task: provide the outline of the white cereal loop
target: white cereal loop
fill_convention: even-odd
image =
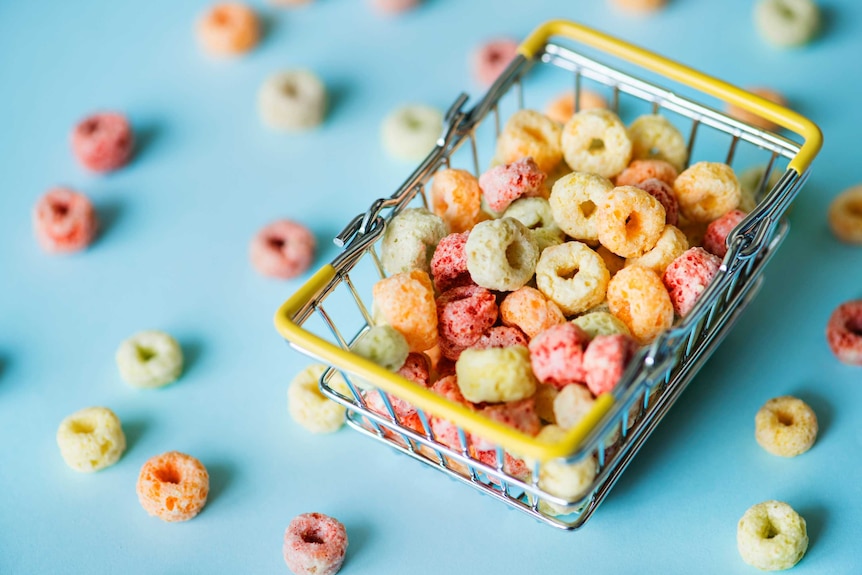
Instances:
[[[261,119],[265,125],[276,130],[289,131],[305,130],[319,125],[324,119],[327,103],[327,94],[323,82],[312,72],[305,70],[291,70],[273,74],[264,81],[258,93],[258,108]]]
[[[666,215],[665,209],[657,199],[642,189],[632,186],[621,186],[613,189],[598,206],[596,211],[595,224],[599,241],[612,252],[624,258],[640,257],[655,246],[665,227]]]
[[[160,331],[151,330],[140,332],[122,342],[116,353],[115,357],[122,379],[134,387],[147,388],[159,387],[175,381],[181,375],[183,367],[183,353],[177,341],[168,334]]]
[[[726,213],[738,207],[742,197],[740,185],[732,169],[727,164],[711,162],[698,162],[687,169],[678,176],[674,184],[674,192],[677,198],[680,210],[687,220],[694,223],[708,223],[720,217]]]
[[[554,185],[549,200],[550,205],[554,219],[562,230],[568,235],[574,239],[588,243],[598,243],[598,236],[595,226],[595,214],[597,206],[602,203],[607,195],[615,186],[606,178],[598,175],[580,172],[574,172],[559,179]]]
[[[812,0],[761,0],[755,5],[754,12],[755,22],[760,33],[764,38],[776,46],[787,47],[802,45],[813,39],[820,27],[820,12],[816,3]]]
[[[396,371],[403,366],[409,353],[409,346],[403,335],[390,325],[384,324],[372,327],[356,340],[351,348],[352,352],[390,371]]]
[[[572,323],[580,328],[589,335],[591,339],[599,335],[614,335],[618,334],[631,335],[629,328],[623,322],[608,311],[592,311],[573,319]]]
[[[69,467],[80,472],[94,472],[112,465],[120,459],[126,447],[126,441],[119,418],[109,409],[104,407],[90,407],[78,411],[64,419],[57,430],[56,439],[64,460]]]
[[[592,486],[597,473],[596,461],[591,455],[573,464],[566,463],[558,459],[545,462],[541,465],[538,483],[539,487],[554,496],[569,500],[575,500],[587,494]],[[536,437],[537,440],[549,443],[560,442],[567,432],[557,425],[546,425]],[[565,515],[573,512],[578,508],[573,506],[561,506],[545,501],[540,501],[540,510],[551,515]],[[532,468],[535,462],[525,457],[528,468]]]
[[[539,112],[532,110],[520,110],[511,116],[505,125],[497,141],[495,161],[505,165],[522,159],[529,156],[533,158],[540,170],[547,174],[552,172],[560,163],[562,159],[562,151],[560,145],[560,128],[558,124]]]
[[[419,161],[432,151],[443,130],[443,114],[437,109],[423,105],[408,105],[399,108],[390,113],[383,121],[381,131],[383,145],[388,154],[395,158],[410,161]]]
[[[683,232],[674,226],[666,225],[661,235],[653,248],[639,257],[626,259],[625,266],[636,265],[651,269],[657,273],[662,275],[665,270],[673,261],[689,248],[688,240]]]
[[[308,366],[293,378],[288,389],[288,411],[292,418],[308,431],[318,434],[329,433],[336,431],[342,426],[346,410],[343,406],[329,399],[320,391],[318,383],[320,378],[326,369],[326,365],[318,364]],[[352,393],[344,380],[340,375],[336,375],[329,382],[330,387],[347,397],[352,397]]]
[[[573,241],[548,248],[542,252],[536,267],[536,278],[537,288],[549,299],[555,303],[566,316],[579,314],[604,301],[610,276],[603,260],[597,253],[581,242]]]
[[[531,231],[518,221],[512,218],[504,218],[497,220],[490,220],[477,224],[470,233],[465,246],[467,258],[467,267],[473,281],[481,287],[499,291],[514,291],[527,283],[534,273],[539,256],[538,244]]]
[[[387,224],[381,244],[381,261],[386,272],[392,274],[408,272],[413,270],[430,271],[430,262],[437,244],[449,231],[444,221],[438,216],[423,208],[408,208],[396,216]]]
[[[509,206],[504,213],[502,217],[509,217],[518,220],[526,227],[532,231],[540,252],[551,246],[563,243],[565,235],[556,222],[548,200],[540,197],[527,197],[518,199]]]
[[[555,416],[556,424],[561,428],[567,430],[578,424],[590,411],[595,403],[595,399],[589,389],[584,385],[576,383],[564,386],[556,396],[553,403],[553,411]]]
[[[632,151],[632,145],[625,127],[617,115],[607,109],[591,109],[578,112],[564,125],[562,136],[562,148],[566,163],[575,171],[597,174],[607,178],[611,178],[622,172],[630,162]]]
[[[687,148],[685,138],[680,132],[666,117],[655,114],[639,116],[629,127],[628,134],[632,144],[632,160],[655,159],[666,161],[680,171],[684,168],[687,160]]]
[[[787,503],[772,500],[755,505],[748,509],[738,523],[737,534],[738,550],[743,560],[748,564],[762,570],[772,571],[789,569],[799,562],[807,550],[809,542],[805,520]]]

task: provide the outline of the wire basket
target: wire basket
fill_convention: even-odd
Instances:
[[[445,115],[445,129],[433,150],[391,197],[376,199],[365,213],[357,215],[334,241],[345,250],[321,269],[279,308],[274,321],[279,332],[296,350],[332,366],[321,376],[320,389],[330,398],[346,407],[349,426],[550,525],[570,530],[582,527],[606,496],[639,449],[734,324],[761,285],[763,269],[789,230],[783,215],[802,186],[823,140],[817,127],[798,114],[708,76],[581,25],[564,21],[551,21],[539,27],[520,46],[519,55],[476,104],[468,108],[466,94],[460,95]],[[370,299],[373,283],[386,276],[375,248],[389,220],[408,206],[427,205],[425,187],[439,168],[462,167],[479,176],[501,129],[501,116],[531,103],[538,108],[542,90],[551,85],[573,91],[577,110],[582,87],[602,91],[623,119],[642,113],[663,114],[687,135],[689,158],[724,162],[738,169],[747,165],[762,166],[754,185],[757,205],[727,238],[728,251],[718,272],[691,312],[650,344],[639,350],[613,391],[599,395],[591,411],[558,441],[541,441],[457,405],[350,352],[351,343],[372,325]],[[682,94],[690,91],[695,99],[731,103],[782,126],[795,140],[733,119]],[[572,469],[586,461],[595,466],[595,478],[576,495],[548,487],[545,477]],[[455,423],[461,449],[446,446],[435,438],[428,421],[432,415]],[[399,421],[388,394],[416,405],[421,427]],[[494,456],[490,464],[475,457],[469,438],[475,436],[492,442]],[[524,459],[530,469],[527,479],[516,478],[504,464],[508,453]],[[379,389],[385,413],[370,410],[361,391],[370,384]],[[632,75],[645,73],[676,84],[678,93]],[[616,68],[602,63],[598,59],[613,58]],[[340,372],[347,385],[333,385]],[[530,94],[535,76],[536,95]]]

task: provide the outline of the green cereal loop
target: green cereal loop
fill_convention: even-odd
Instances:
[[[122,379],[132,386],[142,388],[153,388],[163,386],[172,382],[180,377],[183,367],[183,354],[180,346],[175,339],[168,334],[160,331],[151,330],[140,332],[122,342],[116,353],[116,360]]]
[[[746,563],[762,570],[783,570],[794,566],[805,554],[809,542],[805,520],[788,504],[780,501],[770,500],[753,506],[747,510],[738,523],[737,536],[738,551]]]
[[[378,325],[371,328],[358,338],[351,349],[352,352],[390,371],[396,371],[403,366],[409,353],[408,343],[402,334],[390,325]]]
[[[562,244],[566,236],[554,220],[549,201],[540,197],[528,197],[515,200],[503,213],[503,217],[509,217],[518,220],[526,227],[532,231],[540,252],[550,246]]]
[[[477,224],[470,232],[465,247],[467,259],[467,268],[472,278],[479,286],[498,291],[514,291],[529,282],[533,275],[539,258],[538,244],[531,231],[516,219],[506,217],[496,220],[490,220]]]
[[[608,312],[602,311],[595,311],[597,312],[588,313],[571,320],[572,323],[580,328],[588,334],[591,340],[600,334],[605,336],[620,334],[631,336],[630,331],[626,325],[615,316]]]
[[[810,0],[760,0],[754,8],[754,16],[757,27],[763,37],[775,45],[782,47],[798,46],[809,42],[817,33],[820,27],[820,13],[817,4]]]
[[[387,224],[381,244],[381,263],[388,274],[406,273],[416,269],[430,273],[430,262],[437,244],[449,233],[448,227],[443,219],[424,208],[408,208],[396,216]]]

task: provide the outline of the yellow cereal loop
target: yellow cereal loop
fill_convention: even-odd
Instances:
[[[78,411],[67,417],[62,421],[57,431],[56,439],[62,456],[66,464],[75,471],[84,472],[94,472],[112,465],[120,459],[126,447],[126,441],[119,418],[109,409],[104,407],[90,407]]]
[[[718,218],[739,206],[741,199],[741,187],[732,169],[727,164],[712,162],[698,162],[687,169],[678,176],[674,184],[674,192],[677,198],[681,213],[690,221],[696,223],[708,223]]]
[[[672,325],[674,317],[674,310],[668,293],[660,277],[652,270],[638,266],[629,266],[617,273],[608,283],[607,298],[611,313],[625,323],[634,338],[641,344],[649,343]]]
[[[580,316],[570,321],[589,335],[591,339],[599,335],[614,335],[618,334],[631,335],[629,328],[619,319],[609,312],[605,311],[594,311]]]
[[[590,109],[577,112],[564,126],[561,139],[564,158],[567,164],[576,172],[585,172],[611,178],[622,172],[629,164],[632,154],[632,144],[625,127],[617,115],[607,109]]]
[[[562,153],[560,141],[561,130],[557,123],[537,111],[524,109],[517,112],[511,116],[505,125],[497,141],[495,161],[504,164],[508,164],[527,157],[532,157],[540,169],[547,174],[552,172],[562,160]]]
[[[390,371],[396,371],[402,367],[409,353],[409,347],[407,341],[401,333],[391,326],[386,324],[371,327],[355,341],[351,349],[354,353],[379,365]]]
[[[531,231],[517,220],[507,217],[496,220],[490,220],[478,223],[469,234],[465,247],[467,262],[467,268],[474,282],[482,287],[499,291],[514,291],[527,283],[533,275],[539,255],[538,244]]]
[[[759,569],[769,571],[789,569],[799,562],[807,550],[809,542],[805,520],[788,504],[780,501],[770,500],[753,506],[747,510],[738,523],[737,532],[737,544],[740,555],[746,563]]]
[[[591,488],[597,473],[597,466],[594,458],[590,456],[574,464],[569,464],[559,460],[552,460],[542,464],[540,470],[538,484],[541,489],[554,496],[569,500],[575,500],[587,494]],[[557,425],[549,425],[542,428],[536,439],[545,442],[558,442],[566,435],[566,431]],[[577,508],[568,506],[564,507],[543,501],[539,505],[543,512],[553,515],[564,515],[574,512]],[[535,462],[525,458],[528,468],[534,468]]]
[[[679,131],[666,117],[656,114],[639,116],[629,127],[628,133],[632,143],[632,160],[656,159],[666,161],[675,167],[679,171],[683,170],[687,161],[687,148],[684,136]]]
[[[597,206],[605,201],[606,196],[615,186],[606,178],[598,175],[579,172],[574,172],[559,179],[554,185],[549,198],[549,202],[554,220],[567,235],[577,240],[588,243],[598,243],[598,237],[595,225],[595,214]]]
[[[504,402],[515,401],[532,396],[536,392],[537,381],[532,371],[527,347],[519,346],[483,349],[467,348],[460,356],[456,363],[457,382],[464,398],[473,403],[490,402]]]
[[[625,258],[639,257],[654,247],[665,227],[666,215],[665,209],[657,199],[642,189],[632,186],[621,186],[613,189],[606,196],[603,202],[598,205],[595,218],[596,231],[600,242],[613,253]]]
[[[666,225],[661,235],[653,248],[640,257],[625,259],[625,266],[629,266],[636,265],[650,269],[661,275],[670,264],[679,256],[689,248],[688,240],[686,236],[681,230],[674,226],[670,225]]]
[[[318,383],[327,366],[320,364],[314,364],[307,367],[293,378],[288,388],[288,410],[291,417],[299,424],[307,430],[315,434],[331,433],[338,430],[343,424],[346,410],[343,406],[327,398],[320,390]],[[348,397],[352,396],[346,383],[340,375],[335,375],[329,383],[331,388]]]
[[[818,422],[814,411],[804,401],[788,395],[771,399],[764,404],[755,416],[755,437],[758,443],[768,452],[783,457],[794,457],[808,451],[815,442],[818,431]]]
[[[581,242],[572,241],[548,248],[542,252],[536,267],[536,286],[545,296],[556,304],[565,315],[569,316],[579,314],[604,301],[610,276],[603,260],[597,253]]]

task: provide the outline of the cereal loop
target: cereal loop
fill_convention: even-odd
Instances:
[[[91,407],[80,410],[65,418],[61,423],[57,431],[56,438],[62,456],[67,465],[75,471],[84,472],[94,472],[113,465],[119,460],[126,448],[126,441],[119,418],[110,409],[103,407]]]
[[[468,171],[457,169],[444,169],[437,172],[434,176],[430,188],[432,208],[433,212],[442,218],[452,232],[458,233],[466,231],[473,227],[478,221],[481,207],[481,191],[478,180]]]
[[[430,272],[430,261],[439,242],[449,233],[446,223],[438,216],[423,208],[408,208],[391,219],[386,226],[381,244],[381,263],[388,274],[404,273],[417,270]]]
[[[542,172],[551,173],[560,164],[563,155],[560,142],[561,130],[558,124],[537,111],[524,109],[517,112],[510,117],[497,141],[495,159],[501,163],[506,164],[514,162],[526,157],[532,157]]]
[[[339,571],[345,558],[348,545],[348,538],[344,525],[337,520],[321,513],[305,513],[293,518],[286,529],[284,536],[283,549],[284,560],[290,570],[296,575],[333,575]]]
[[[517,55],[518,41],[506,38],[489,41],[482,45],[473,55],[472,66],[475,79],[483,86],[490,86],[506,68]]]
[[[269,277],[283,279],[292,279],[307,271],[313,262],[316,252],[316,240],[312,232],[302,224],[289,220],[279,220],[269,224],[260,230],[252,240],[249,250],[249,256],[253,266],[260,274]]]
[[[855,186],[844,191],[835,198],[830,205],[828,215],[829,226],[834,234],[839,240],[851,244],[862,244],[862,186]]]
[[[831,315],[827,325],[826,336],[830,348],[837,358],[842,362],[849,365],[862,366],[862,300],[852,300],[844,303],[837,307]]]
[[[115,355],[116,362],[122,379],[131,386],[141,388],[152,388],[164,386],[177,380],[182,373],[184,360],[182,350],[177,341],[167,333],[155,330],[147,330],[135,334],[121,343]]]
[[[456,364],[457,383],[464,398],[472,403],[517,401],[532,396],[535,392],[537,381],[531,369],[529,351],[525,346],[514,346],[505,348],[467,349],[462,353]]]
[[[626,324],[636,341],[641,344],[649,343],[672,325],[674,316],[674,309],[669,295],[660,277],[652,270],[638,266],[629,266],[617,273],[610,281],[607,292],[607,298],[611,313]]]
[[[578,424],[590,411],[593,407],[595,402],[594,396],[585,385],[576,385],[568,385],[562,388],[553,400],[553,411],[557,425],[564,430],[570,429]]]
[[[655,114],[639,116],[629,127],[628,134],[632,144],[632,159],[636,160],[653,159],[663,160],[671,164],[678,171],[684,169],[687,159],[688,153],[685,139],[679,131],[666,117]]]
[[[631,185],[635,186],[649,179],[657,179],[662,181],[672,187],[678,175],[678,170],[672,165],[664,160],[652,159],[641,159],[632,161],[624,171],[615,178],[615,185],[620,186]]]
[[[378,365],[390,371],[397,371],[404,365],[409,353],[407,341],[401,333],[391,326],[383,324],[371,327],[358,338],[350,348],[353,353]]]
[[[539,255],[538,245],[530,230],[518,221],[510,217],[478,223],[470,233],[465,246],[467,257],[467,267],[474,282],[484,288],[501,291],[513,291],[527,283],[533,275]]]
[[[502,301],[500,305],[500,317],[505,326],[517,326],[530,338],[551,327],[565,322],[565,317],[560,309],[554,302],[549,300],[538,290],[531,287],[525,286],[508,294]]]
[[[737,208],[741,200],[741,189],[738,181],[732,169],[724,163],[704,162],[698,162],[681,173],[674,184],[674,191],[682,214],[689,220],[696,223],[708,223],[720,217],[727,212]]]
[[[664,7],[667,1],[668,0],[611,0],[615,5],[624,10],[644,13],[658,10]]]
[[[532,232],[540,252],[549,247],[563,243],[565,235],[555,221],[549,201],[541,197],[522,197],[514,202],[507,208],[502,217],[510,217],[519,221]]]
[[[538,434],[541,428],[541,422],[535,410],[534,398],[530,397],[522,400],[482,406],[477,411],[489,419],[503,424],[530,436],[534,436]],[[494,450],[497,445],[471,434],[470,439],[473,448],[480,451]]]
[[[71,142],[73,153],[81,164],[88,169],[95,172],[107,172],[115,170],[125,165],[132,156],[135,138],[130,124],[125,116],[116,112],[102,112],[88,116],[78,123],[73,130],[71,137]]]
[[[577,112],[563,127],[561,142],[566,163],[576,172],[585,172],[611,178],[622,172],[629,163],[632,155],[632,143],[622,122],[613,112],[603,109],[593,109]]]
[[[630,258],[625,261],[625,266],[641,266],[652,270],[658,274],[663,274],[669,265],[689,248],[688,240],[683,232],[674,226],[667,225],[653,248],[638,258]]]
[[[457,361],[461,351],[475,343],[497,320],[498,308],[494,294],[487,289],[477,286],[464,286],[451,289],[439,296],[436,301],[438,321],[438,343],[444,356]]]
[[[41,247],[48,253],[69,253],[84,249],[92,242],[96,235],[98,226],[97,216],[92,204],[86,196],[66,188],[53,188],[38,200],[33,212],[33,223],[35,235]]]
[[[740,210],[733,210],[710,223],[707,227],[703,242],[703,246],[707,251],[720,258],[724,258],[728,249],[726,242],[727,238],[734,229],[745,218],[747,214]]]
[[[588,335],[574,324],[566,322],[549,328],[536,336],[529,342],[530,359],[533,372],[541,383],[549,384],[559,389],[571,384],[584,383],[586,375],[583,366],[584,350],[589,341]]]
[[[665,209],[666,216],[664,221],[668,224],[676,226],[679,220],[679,209],[677,200],[673,193],[672,185],[669,185],[659,179],[651,178],[637,184],[636,187],[640,188],[648,193],[659,201]]]
[[[549,203],[554,219],[562,230],[571,237],[577,240],[588,243],[598,243],[598,235],[595,225],[596,210],[598,205],[603,203],[614,186],[608,179],[598,175],[578,172],[574,172],[558,180],[554,185],[549,199]]]
[[[502,164],[494,167],[483,173],[479,180],[479,185],[486,201],[491,210],[498,213],[503,211],[514,201],[521,197],[532,197],[541,196],[546,175],[538,167],[534,160],[530,156],[508,164]]]
[[[606,311],[594,311],[580,316],[572,320],[572,323],[582,329],[592,339],[600,335],[605,335],[605,336],[618,334],[631,335],[630,331],[626,325],[612,314]]]
[[[687,250],[673,261],[667,268],[662,276],[662,280],[667,289],[675,311],[682,317],[687,316],[709,284],[718,272],[721,265],[721,260],[698,246]]]
[[[438,442],[448,447],[458,450],[462,448],[458,427],[453,423],[445,419],[431,415],[429,418],[429,423],[434,439]],[[473,407],[463,396],[459,387],[458,381],[455,375],[449,375],[439,379],[432,385],[431,390],[435,393],[460,406],[472,409]]]
[[[808,451],[815,442],[818,431],[818,422],[814,412],[804,401],[788,395],[771,399],[762,406],[755,417],[755,437],[759,445],[771,454],[786,457],[794,457]]]
[[[789,569],[799,562],[806,552],[809,542],[805,520],[790,506],[783,502],[771,500],[755,505],[748,509],[738,523],[737,532],[737,546],[742,559],[748,564],[762,570],[772,571]]]
[[[585,382],[590,391],[596,396],[612,391],[619,381],[628,364],[635,352],[636,346],[629,336],[620,334],[614,335],[597,335],[589,344],[584,352],[582,367],[585,374]]]
[[[206,51],[217,56],[224,56],[237,55],[251,50],[258,42],[260,34],[260,29],[257,17],[252,9],[241,3],[223,3],[212,6],[199,20],[197,24],[197,30],[198,40]]]
[[[785,47],[797,46],[808,43],[815,37],[820,27],[820,12],[816,3],[812,0],[759,0],[754,9],[754,18],[759,32],[767,40],[776,46]]]
[[[612,252],[622,257],[629,258],[640,257],[655,246],[665,227],[666,213],[661,203],[645,191],[633,186],[624,186],[613,189],[597,207],[595,221],[596,230],[600,242]]]
[[[561,94],[549,103],[545,109],[545,115],[557,122],[561,124],[567,123],[577,111],[590,109],[603,108],[608,108],[607,101],[599,94],[593,91],[585,89],[581,89],[577,109],[574,92],[568,92]]]
[[[474,284],[467,268],[466,245],[469,232],[446,235],[437,245],[430,263],[431,273],[438,292],[444,292],[455,287]]]
[[[429,106],[418,104],[408,104],[395,109],[386,116],[381,125],[381,138],[384,149],[391,157],[401,160],[415,162],[424,159],[434,148],[443,130],[443,113],[437,109]]]
[[[258,111],[264,125],[273,129],[283,131],[298,131],[313,128],[322,123],[326,112],[327,102],[327,94],[325,86],[317,75],[307,70],[289,70],[273,74],[264,81],[258,93]]]
[[[536,278],[537,288],[549,299],[555,303],[566,316],[578,314],[604,301],[610,275],[603,260],[598,254],[583,243],[572,241],[543,250],[536,268]]]
[[[424,351],[437,345],[437,315],[432,283],[426,272],[415,270],[408,273],[396,274],[377,282],[373,288],[373,296],[375,311],[375,318],[381,319],[399,331],[407,341],[410,351]]]
[[[486,331],[471,347],[478,349],[498,348],[516,346],[528,346],[528,338],[519,328],[512,326],[495,326]]]
[[[136,488],[139,502],[149,515],[157,517],[167,522],[186,521],[196,516],[205,505],[209,491],[209,475],[203,464],[194,457],[176,451],[172,451],[151,458],[145,462],[140,471]]]
[[[327,398],[321,391],[319,385],[320,379],[327,367],[322,364],[313,364],[300,371],[290,382],[287,393],[288,411],[293,420],[311,433],[322,434],[336,432],[343,424],[346,410],[343,406]],[[341,375],[335,375],[328,383],[329,387],[349,398],[353,397],[349,387]]]

